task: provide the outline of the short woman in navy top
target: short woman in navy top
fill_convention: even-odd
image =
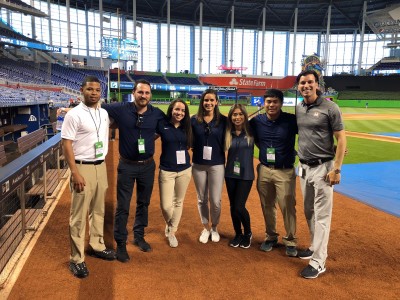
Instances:
[[[178,242],[175,235],[182,215],[183,203],[188,185],[191,178],[191,170],[190,157],[188,151],[190,147],[192,138],[192,133],[189,110],[187,105],[182,99],[175,99],[169,106],[167,112],[167,119],[159,121],[157,128],[157,133],[161,136],[162,144],[162,153],[160,159],[159,186],[161,210],[166,223],[165,234],[171,247],[178,247]]]
[[[192,172],[197,194],[198,205],[201,221],[204,227],[199,239],[200,242],[207,243],[210,237],[213,242],[217,242],[221,239],[216,228],[219,223],[221,208],[221,196],[224,179],[225,160],[224,145],[224,141],[226,121],[226,117],[221,114],[218,107],[218,99],[216,90],[208,89],[203,92],[197,114],[191,118],[192,129],[193,133],[193,163]]]
[[[251,244],[251,240],[252,236],[250,222],[250,216],[245,206],[249,194],[253,183],[254,177],[253,155],[254,149],[254,140],[250,130],[247,111],[242,104],[235,104],[230,110],[227,123],[225,141],[225,147],[228,152],[227,161],[225,172],[225,177],[227,190],[230,203],[230,209],[235,235],[234,239],[230,241],[230,246],[235,247],[249,248]],[[243,224],[244,235],[242,231]]]

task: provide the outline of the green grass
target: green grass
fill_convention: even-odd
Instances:
[[[377,141],[366,139],[351,137],[347,137],[347,141],[348,155],[346,155],[344,160],[344,164],[351,164],[373,162],[395,161],[400,159],[400,144],[396,143]]]
[[[347,147],[349,152],[344,160],[344,164],[349,164],[373,162],[393,161],[400,159],[400,144],[396,143],[377,141],[366,139],[350,137],[347,137]],[[393,120],[388,119],[384,120],[346,120],[345,122],[346,130],[358,132],[370,133],[377,132],[400,132],[400,120]],[[372,109],[358,108],[347,108],[341,108],[342,113],[361,114],[400,114],[400,109],[387,108],[376,108]],[[220,109],[224,116],[228,114],[230,107],[228,106],[221,106]],[[189,108],[191,116],[197,112],[198,106],[190,106]],[[294,114],[294,107],[284,107],[283,110]],[[156,105],[165,112],[167,111],[168,105]],[[259,150],[255,146],[254,157],[258,158]],[[248,107],[249,114],[257,109],[257,107]],[[299,160],[296,157],[296,162]]]
[[[345,126],[346,130],[351,131],[359,132],[368,133],[400,132],[400,120],[396,119],[397,120],[386,119],[388,120],[345,120]]]
[[[347,114],[347,113],[352,114],[400,114],[400,108],[367,108],[369,109],[362,108],[342,107],[341,109],[342,113]],[[220,110],[224,115],[228,115],[229,110],[231,106],[220,105]],[[189,110],[191,115],[195,114],[198,109],[198,105],[189,105]],[[249,114],[254,112],[259,108],[255,106],[247,106],[246,108]],[[167,111],[168,105],[166,104],[154,104],[165,112]],[[295,107],[283,107],[283,111],[291,113],[295,112]]]
[[[342,113],[357,114],[400,114],[400,109],[398,108],[370,108],[366,109],[364,108],[344,107],[339,108],[341,109]]]

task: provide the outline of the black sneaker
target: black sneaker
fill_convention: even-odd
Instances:
[[[297,256],[302,259],[311,259],[312,255],[313,255],[313,251],[309,250],[311,249],[307,249],[305,250],[298,250],[298,252]]]
[[[248,234],[243,235],[241,243],[240,242],[240,247],[243,248],[247,249],[248,248],[251,246],[252,233]]]
[[[243,236],[242,234],[236,234],[233,240],[230,241],[229,246],[236,248],[239,247],[240,243],[242,242]]]
[[[126,243],[125,242],[123,243],[119,243],[117,244],[116,259],[119,261],[124,263],[129,261],[130,259],[129,255],[128,255],[126,247]]]
[[[114,250],[109,249],[105,249],[101,251],[97,251],[93,250],[91,254],[91,256],[102,259],[110,261],[114,260],[116,258],[116,254],[114,251]]]
[[[316,269],[310,265],[308,265],[305,269],[304,268],[300,274],[303,278],[309,279],[313,279],[318,277],[319,275],[320,274],[325,272],[326,270],[326,268],[324,267],[318,267],[318,269]]]
[[[286,246],[286,255],[290,257],[297,257],[298,253],[298,252],[295,246]]]
[[[273,247],[275,247],[276,246],[278,241],[276,240],[269,240],[265,241],[261,244],[260,249],[261,250],[267,252],[271,251]]]
[[[80,278],[84,278],[88,276],[89,274],[89,272],[86,266],[85,262],[79,263],[69,262],[69,268],[75,277]]]
[[[138,246],[141,251],[146,252],[151,252],[152,250],[151,245],[146,242],[144,238],[135,238],[134,241],[134,245]]]

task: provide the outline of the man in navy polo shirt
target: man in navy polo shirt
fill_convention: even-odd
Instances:
[[[282,212],[286,234],[282,239],[286,247],[286,255],[293,257],[297,255],[297,241],[295,236],[296,230],[295,188],[296,180],[294,165],[296,152],[294,148],[297,131],[296,117],[292,114],[282,112],[283,100],[283,94],[280,90],[274,89],[268,89],[264,96],[264,105],[266,114],[259,115],[253,118],[250,122],[254,135],[255,143],[259,148],[259,157],[260,163],[257,168],[258,177],[257,180],[257,188],[259,195],[263,212],[266,228],[266,239],[261,245],[260,249],[267,252],[272,250],[277,243],[279,235],[276,230],[276,208],[275,203],[277,202]]]
[[[126,243],[128,234],[127,225],[130,203],[132,196],[135,180],[137,185],[135,222],[133,227],[134,239],[134,244],[139,247],[142,251],[147,252],[152,251],[151,246],[144,240],[144,230],[148,225],[148,210],[154,182],[155,164],[153,157],[155,146],[155,132],[158,121],[164,118],[165,114],[159,109],[149,104],[151,97],[151,87],[149,82],[145,80],[136,80],[133,90],[133,94],[134,102],[115,103],[102,105],[119,128],[119,145],[120,159],[118,167],[117,188],[117,206],[115,215],[114,234],[114,238],[117,243],[117,259],[122,262],[126,262],[130,259],[126,249]]]

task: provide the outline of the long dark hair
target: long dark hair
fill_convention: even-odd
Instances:
[[[185,101],[179,98],[174,100],[170,103],[170,104],[167,111],[167,117],[168,121],[171,121],[172,117],[172,111],[176,103],[180,103],[184,104],[185,108],[185,115],[181,122],[181,125],[184,129],[187,140],[187,145],[188,149],[191,147],[192,143],[192,129],[191,125],[189,108]]]
[[[252,144],[254,140],[250,129],[248,118],[248,114],[244,105],[242,104],[234,104],[231,108],[229,112],[228,117],[225,134],[225,151],[229,150],[230,147],[232,143],[232,134],[231,132],[234,127],[233,123],[232,122],[232,116],[235,109],[240,109],[244,116],[243,131],[244,129],[246,137],[248,144],[248,145]]]
[[[206,89],[202,94],[196,117],[198,123],[203,123],[205,114],[205,111],[203,105],[205,96],[208,94],[212,94],[215,95],[217,103],[218,101],[218,97],[217,92],[213,89]],[[215,105],[214,110],[214,117],[216,120],[215,126],[218,126],[220,121],[220,118],[221,114],[219,110],[219,106],[217,105]]]

